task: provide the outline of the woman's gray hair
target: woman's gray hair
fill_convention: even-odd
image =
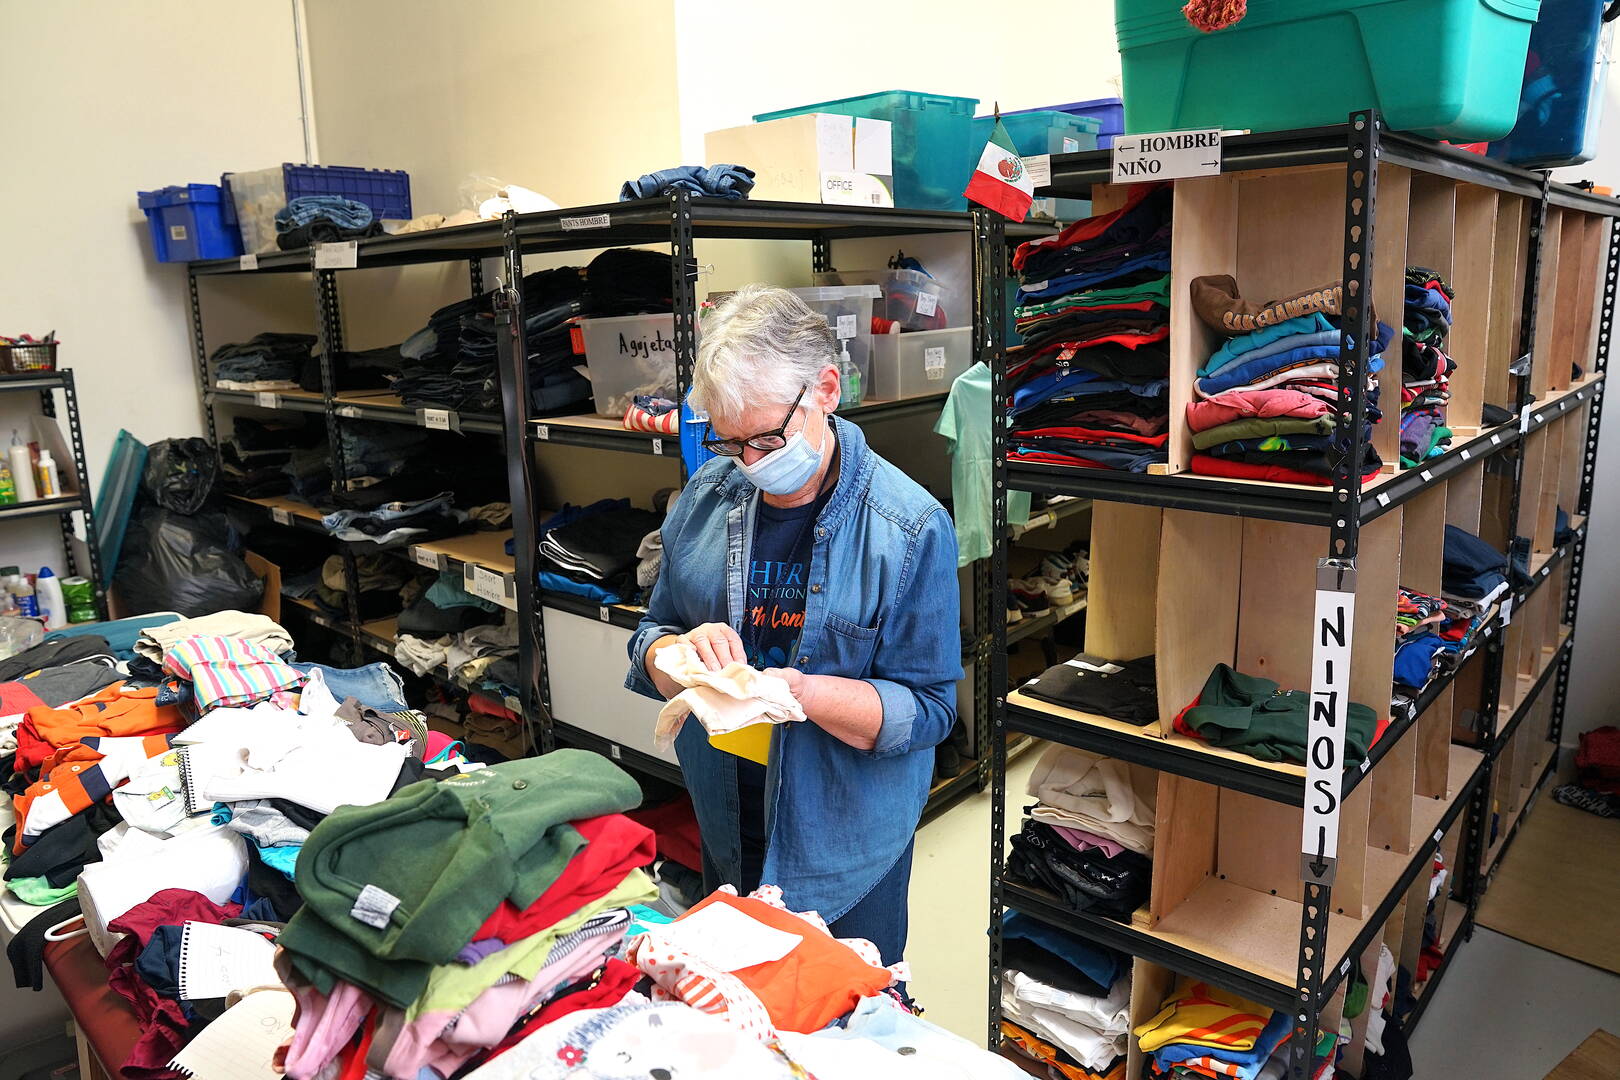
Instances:
[[[815,384],[826,365],[837,362],[837,342],[825,318],[786,289],[758,283],[743,287],[701,319],[701,338],[693,374],[692,397],[694,407],[730,419],[756,405],[789,405],[805,386]]]

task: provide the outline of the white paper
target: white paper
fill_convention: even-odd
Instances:
[[[182,999],[193,1000],[224,997],[233,991],[244,991],[260,986],[281,984],[273,965],[275,946],[259,934],[243,929],[193,921],[184,923],[179,962],[179,988]]]
[[[919,291],[916,298],[916,315],[921,316],[932,316],[937,312],[938,297],[937,293]]]
[[[836,322],[836,335],[839,340],[855,338],[857,334],[857,315],[838,315]]]
[[[240,255],[239,262],[239,270],[244,271],[253,271],[258,269],[258,255],[255,253]]]
[[[291,512],[283,508],[272,507],[271,512],[272,518],[275,523],[282,525],[291,525]]]
[[[357,264],[357,241],[352,240],[315,244],[315,269],[338,269],[355,268]]]
[[[761,923],[725,904],[716,903],[651,932],[685,952],[701,959],[707,964],[722,971],[733,972],[760,964],[781,960],[802,942],[802,937]]]
[[[256,392],[254,396],[256,405],[261,408],[274,409],[279,408],[279,399],[277,394],[273,392]]]
[[[1117,135],[1113,143],[1111,182],[1117,183],[1140,182],[1220,174],[1222,161],[1221,132],[1216,129]]]
[[[452,414],[450,410],[427,408],[421,410],[422,426],[431,430],[452,430],[451,420]]]
[[[924,349],[924,363],[925,379],[932,381],[938,381],[943,379],[946,363],[946,350],[942,347],[929,347]],[[919,302],[919,312],[921,306]]]
[[[294,1000],[289,992],[267,990],[249,995],[204,1029],[176,1054],[170,1065],[202,1080],[279,1080],[279,1074],[271,1067],[276,1048],[291,1038]]]

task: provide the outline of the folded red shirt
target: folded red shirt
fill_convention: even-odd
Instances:
[[[1316,486],[1331,486],[1332,480],[1330,476],[1289,468],[1284,466],[1256,464],[1234,461],[1203,454],[1193,454],[1189,470],[1195,474],[1225,478],[1255,480]],[[1375,468],[1360,479],[1364,485],[1379,474]]]
[[[1158,448],[1164,446],[1168,439],[1168,432],[1155,435],[1143,435],[1127,431],[1089,429],[1076,426],[1052,426],[1036,429],[1020,430],[1016,434],[1019,438],[1040,437],[1057,437],[1083,442],[1116,443],[1134,443]]]

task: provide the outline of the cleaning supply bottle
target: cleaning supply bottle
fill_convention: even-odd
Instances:
[[[0,506],[13,505],[18,501],[16,489],[10,468],[8,459],[0,459]]]
[[[862,396],[861,377],[859,368],[855,365],[848,352],[847,343],[841,343],[841,355],[839,361],[841,392],[839,409],[859,406]]]
[[[44,618],[47,629],[59,629],[67,624],[66,609],[60,581],[47,565],[41,568],[36,579],[36,599],[40,615]]]
[[[40,498],[56,498],[62,495],[59,469],[48,449],[42,449],[37,465],[38,482],[37,491]]]
[[[9,462],[18,502],[28,502],[37,500],[34,465],[28,445],[22,439],[18,430],[14,428],[12,440],[9,450]]]
[[[38,617],[40,613],[34,588],[25,575],[17,573],[11,589],[14,598],[18,606],[20,614],[30,617]]]
[[[9,583],[0,583],[0,617],[15,616],[19,614],[19,610],[9,590]]]

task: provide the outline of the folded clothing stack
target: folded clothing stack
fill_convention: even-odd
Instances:
[[[1020,692],[1040,700],[1085,712],[1143,725],[1156,723],[1158,719],[1155,659],[1152,655],[1126,661],[1114,661],[1081,653],[1065,663],[1053,666],[1020,688]]]
[[[1057,235],[1022,244],[1013,258],[1022,283],[1014,313],[1023,344],[1007,351],[1011,426],[1010,443],[1020,460],[1143,472],[1153,463],[1166,461],[1171,188],[1166,184],[1133,187],[1125,205],[1116,211],[1075,223]]]
[[[1228,339],[1200,368],[1187,418],[1195,450],[1190,467],[1195,474],[1316,485],[1331,484],[1334,469],[1348,451],[1349,433],[1338,430],[1341,285],[1338,281],[1283,299],[1257,303],[1243,299],[1233,278],[1221,275],[1195,278],[1190,285],[1193,306],[1203,323]],[[1372,426],[1378,422],[1376,374],[1394,331],[1375,320],[1375,338],[1369,345],[1363,455],[1355,472],[1365,480],[1378,472],[1381,462],[1370,443]]]
[[[1301,690],[1283,691],[1274,680],[1244,674],[1225,664],[1216,664],[1197,698],[1177,715],[1174,722],[1177,733],[1242,752],[1261,760],[1305,763],[1311,694]],[[1359,766],[1388,723],[1365,704],[1349,703],[1344,740],[1345,767]]]
[[[1026,792],[1038,800],[1013,841],[1006,868],[1009,878],[1050,891],[1075,910],[1088,911],[1123,922],[1147,899],[1151,874],[1156,778],[1147,770],[1132,770],[1128,765],[1074,748],[1054,745],[1047,749],[1031,776]]]
[[[287,468],[296,450],[311,450],[325,445],[326,437],[324,426],[315,417],[298,417],[270,422],[239,416],[233,419],[232,436],[220,443],[221,481],[223,490],[231,494],[254,498],[288,493],[293,485]]]
[[[414,581],[410,566],[396,557],[380,554],[355,556],[358,581],[357,599],[359,616],[363,622],[383,618],[397,610]],[[323,613],[336,619],[347,620],[347,574],[343,556],[335,555],[326,558],[315,573],[284,579],[283,594],[312,601]],[[415,599],[415,592],[409,592],[409,599]]]
[[[382,235],[382,227],[369,205],[337,196],[324,195],[299,197],[291,200],[274,215],[278,248],[283,251],[304,248],[316,243],[326,243]]]
[[[1399,587],[1394,665],[1394,682],[1397,690],[1419,691],[1434,678],[1454,668],[1460,655],[1471,643],[1481,621],[1479,616],[1465,613],[1441,598],[1403,587]]]
[[[1529,537],[1515,536],[1510,549],[1511,578],[1516,589],[1528,586],[1532,581],[1529,568],[1529,557],[1532,541]],[[1574,533],[1568,513],[1561,507],[1555,507],[1555,526],[1552,544],[1554,548],[1561,548],[1573,539]]]
[[[428,432],[423,428],[378,421],[350,420],[340,425],[339,440],[343,456],[344,475],[341,479],[350,481],[398,476],[414,468],[413,458],[426,457],[429,446]]]
[[[357,550],[371,551],[391,549],[472,531],[467,513],[452,506],[453,492],[445,491],[431,497],[420,500],[388,502],[369,510],[340,509],[323,516],[322,524],[334,538],[350,544]]]
[[[362,351],[338,351],[333,354],[331,366],[332,391],[339,392],[389,389],[392,377],[397,376],[403,360],[399,345],[391,345]],[[313,393],[322,392],[324,385],[319,357],[312,357],[305,364],[300,377],[300,388]]]
[[[1442,579],[1442,594],[1445,599],[1470,618],[1481,616],[1492,604],[1508,591],[1508,558],[1476,536],[1454,525],[1446,524],[1444,533]]]
[[[1012,1049],[1071,1080],[1123,1080],[1130,1029],[1130,959],[1123,954],[1039,922],[1015,911],[1009,911],[1002,924],[1002,1031]]]
[[[295,390],[317,340],[314,335],[264,332],[244,343],[223,345],[210,356],[215,386],[222,389],[253,391]]]
[[[1290,1050],[1285,1047],[1292,1034],[1292,1018],[1285,1012],[1272,1010],[1215,987],[1182,976],[1158,1013],[1133,1029],[1143,1053],[1150,1056],[1147,1076],[1191,1080],[1209,1077],[1242,1080],[1279,1080],[1286,1075]],[[1321,1059],[1312,1065],[1312,1077],[1331,1075],[1338,1035],[1330,1031],[1317,1046]]]
[[[628,499],[604,499],[585,507],[567,506],[537,526],[539,541],[538,576],[540,587],[582,596],[601,604],[618,603],[635,596],[643,541],[661,528],[664,515],[631,507]]]
[[[1426,459],[1445,453],[1453,433],[1446,425],[1446,408],[1450,398],[1449,377],[1456,365],[1444,349],[1451,320],[1452,289],[1437,272],[1421,267],[1408,267],[1405,280],[1405,307],[1402,350],[1402,405],[1400,429],[1400,455],[1403,468],[1415,468]]]

